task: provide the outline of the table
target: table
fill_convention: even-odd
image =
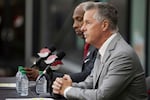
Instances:
[[[0,77],[0,84],[1,84],[0,89],[0,100],[6,100],[6,98],[42,98],[40,97],[47,98],[52,98],[50,94],[49,93],[47,94],[41,95],[37,95],[35,91],[35,87],[33,86],[29,87],[29,92],[28,96],[19,96],[21,95],[17,94],[16,89],[13,85],[13,87],[10,86],[15,83],[16,79],[15,77]],[[5,84],[9,86],[7,87],[2,87],[3,84],[2,83],[6,83]],[[42,100],[44,100],[43,98]]]

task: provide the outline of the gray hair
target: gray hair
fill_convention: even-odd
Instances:
[[[118,25],[117,27],[118,21],[118,12],[116,8],[112,5],[106,2],[94,2],[96,3],[91,3],[86,5],[85,7],[84,5],[84,9],[85,11],[95,9],[98,11],[93,15],[94,18],[100,22],[105,19],[109,20],[110,24],[110,28],[113,30],[119,31],[118,30]]]

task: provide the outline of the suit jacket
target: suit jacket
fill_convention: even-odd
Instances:
[[[87,77],[85,81],[78,83],[73,83],[73,87],[66,92],[67,99],[74,100],[74,99],[87,100],[147,100],[146,88],[144,71],[143,70],[139,60],[136,54],[133,49],[129,46],[119,33],[118,33],[108,46],[105,52],[104,56],[99,65],[95,65],[93,69],[91,74]],[[99,70],[96,69],[99,67]]]
[[[78,73],[71,73],[70,76],[71,77],[73,82],[80,82],[85,80],[86,78],[91,72],[93,68],[97,53],[97,49],[93,47],[90,47],[90,49],[87,55],[87,56],[83,61],[82,67],[82,71]]]
[[[97,49],[91,46],[90,45],[89,51],[86,58],[83,60],[82,69],[82,71],[77,73],[71,73],[69,74],[73,82],[80,82],[85,80],[86,78],[91,72],[93,68],[94,62],[96,57],[97,51]],[[56,72],[53,72],[53,79],[54,81],[56,77],[62,77],[64,74]]]

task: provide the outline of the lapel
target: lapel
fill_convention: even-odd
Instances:
[[[112,52],[115,48],[117,44],[117,42],[121,37],[122,36],[118,33],[111,42],[108,46],[103,57],[103,59],[101,59],[101,64],[96,67],[100,67],[98,68],[96,68],[95,74],[97,73],[99,74],[95,75],[94,81],[94,85],[93,83],[94,87],[95,88],[98,82],[98,80],[100,77],[103,70],[104,66],[106,67],[108,66],[105,66],[105,62],[106,64],[108,59],[111,55],[111,50]]]
[[[95,60],[97,52],[97,49],[94,47],[90,45],[89,50],[86,57],[85,58],[84,60],[83,58],[82,72],[86,66],[87,67],[89,63],[93,63],[93,60]]]

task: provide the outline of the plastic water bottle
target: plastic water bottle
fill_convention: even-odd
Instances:
[[[47,80],[44,74],[42,73],[44,72],[40,72],[40,74],[37,79],[36,82],[36,93],[38,94],[42,94],[47,93]]]
[[[21,90],[20,95],[23,96],[27,96],[28,94],[28,83],[29,83],[28,79],[26,75],[26,71],[22,70],[21,73]]]
[[[23,66],[18,66],[18,72],[16,74],[16,90],[19,95],[21,92],[21,72],[23,69],[24,71]]]

